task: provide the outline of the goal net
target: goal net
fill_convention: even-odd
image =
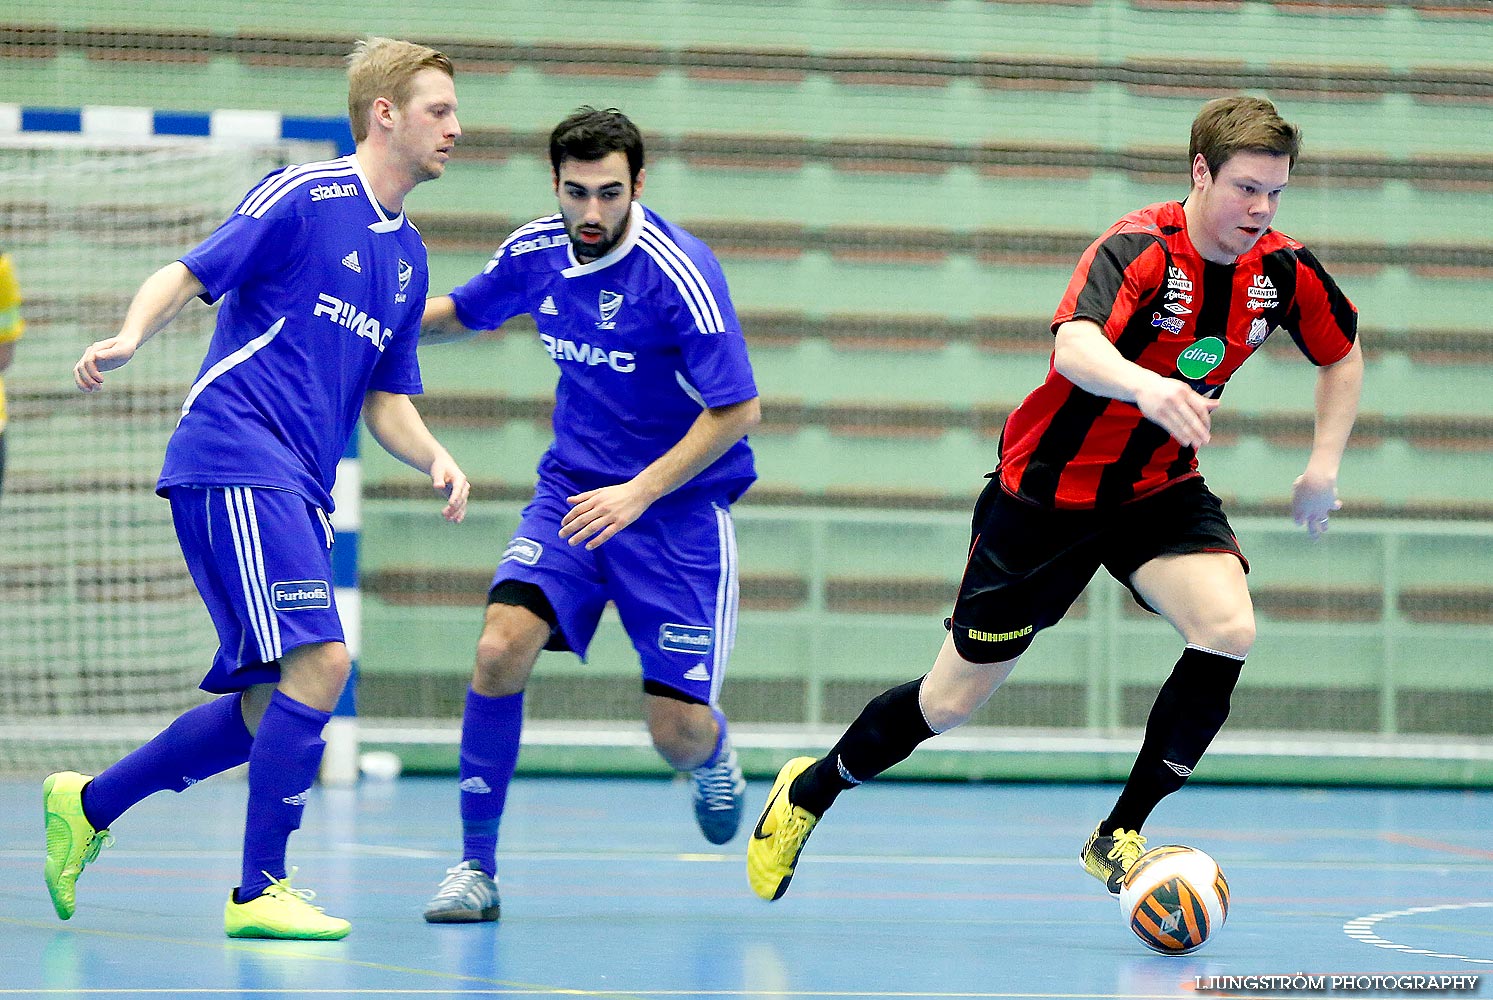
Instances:
[[[0,772],[33,773],[64,767],[87,769],[106,764],[203,697],[196,685],[216,648],[215,635],[178,552],[168,505],[153,492],[165,445],[206,347],[215,313],[192,303],[98,394],[83,396],[72,385],[71,368],[86,345],[115,333],[134,291],[148,274],[210,233],[247,189],[266,172],[294,157],[290,147],[230,145],[197,140],[101,143],[61,137],[0,139],[0,249],[11,256],[21,284],[27,330],[5,379],[9,415],[4,493],[0,497]]]

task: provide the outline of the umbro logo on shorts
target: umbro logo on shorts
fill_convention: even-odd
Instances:
[[[1185,778],[1190,776],[1193,772],[1192,768],[1163,759],[1163,762],[1167,767],[1179,776]]]

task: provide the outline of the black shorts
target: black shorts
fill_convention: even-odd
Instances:
[[[1036,633],[1060,621],[1101,566],[1128,588],[1139,605],[1153,612],[1129,581],[1139,567],[1157,556],[1198,552],[1228,552],[1238,557],[1247,573],[1249,568],[1219,501],[1199,477],[1192,477],[1135,501],[1102,510],[1071,510],[1042,507],[1014,498],[993,478],[977,502],[973,516],[970,554],[950,625],[959,655],[972,662],[987,663],[1011,659],[1027,647]]]

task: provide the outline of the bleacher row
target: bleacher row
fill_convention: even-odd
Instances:
[[[0,79],[20,105],[130,104],[196,110],[235,107],[331,115],[342,103],[341,59],[354,35],[376,32],[426,40],[456,59],[465,135],[445,179],[417,190],[409,208],[430,249],[435,293],[476,273],[509,230],[553,209],[544,144],[550,126],[578,103],[621,106],[649,138],[648,203],[706,240],[721,258],[752,350],[765,416],[753,438],[761,480],[741,504],[742,627],[728,709],[762,721],[844,717],[934,644],[958,574],[967,508],[994,461],[1001,419],[1043,377],[1051,344],[1046,325],[1078,254],[1118,214],[1184,191],[1186,126],[1204,98],[1242,90],[1268,94],[1305,127],[1306,147],[1278,222],[1312,246],[1359,306],[1370,369],[1362,416],[1343,472],[1344,522],[1383,519],[1382,527],[1314,548],[1259,524],[1283,522],[1290,482],[1304,463],[1312,427],[1312,370],[1279,332],[1230,386],[1202,467],[1245,531],[1263,643],[1239,712],[1262,725],[1440,729],[1455,689],[1458,731],[1488,731],[1489,684],[1459,668],[1420,680],[1407,645],[1441,664],[1460,662],[1493,628],[1493,579],[1482,522],[1493,520],[1493,236],[1493,7],[1481,0],[1205,2],[1193,0],[879,0],[806,0],[734,5],[572,0],[565,16],[513,2],[413,6],[379,2],[269,13],[252,4],[206,13],[117,4],[107,13],[41,7],[0,15]],[[547,441],[553,365],[522,319],[503,332],[421,352],[427,393],[418,406],[475,480],[473,518],[457,530],[433,517],[428,486],[364,440],[365,710],[374,714],[455,715],[487,578]],[[1034,671],[988,709],[987,722],[1063,725],[1092,723],[1098,622],[1146,650],[1152,623],[1112,597],[1084,599],[1071,631],[1044,638]],[[613,627],[597,640],[596,671],[569,663],[535,682],[531,711],[541,717],[596,717],[597,705],[633,715],[630,652]],[[65,331],[124,310],[122,297],[31,302],[35,332]],[[181,388],[137,382],[88,401],[101,417],[175,405]],[[19,388],[11,402],[17,422],[56,414],[62,390]],[[139,578],[129,599],[191,603],[165,569]],[[1121,723],[1142,719],[1152,690],[1112,683]],[[60,471],[83,494],[119,485],[110,472]],[[928,540],[886,512],[951,517]],[[1425,519],[1468,524],[1448,541],[1412,530]],[[81,565],[79,572],[113,584],[110,566]],[[779,509],[803,516],[811,527],[773,520]],[[22,476],[8,490],[50,488]],[[39,571],[28,587],[63,586]],[[158,503],[137,489],[124,502]]]

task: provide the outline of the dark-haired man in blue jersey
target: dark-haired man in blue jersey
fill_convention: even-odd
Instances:
[[[222,302],[210,347],[169,444],[157,491],[169,499],[184,558],[217,628],[221,647],[201,687],[221,696],[182,715],[156,738],[95,777],[60,771],[44,782],[47,842],[46,881],[59,917],[73,916],[76,878],[111,840],[109,828],[125,810],[154,791],[183,789],[237,764],[248,763],[248,803],[241,880],[225,905],[225,931],[231,936],[338,940],[351,926],[310,904],[311,892],[290,886],[286,842],[299,823],[323,753],[322,731],[349,675],[350,663],[331,585],[331,486],[359,414],[388,453],[430,476],[433,487],[448,498],[443,513],[452,523],[463,519],[469,482],[427,429],[408,396],[422,391],[415,344],[429,281],[425,246],[402,212],[405,197],[420,182],[440,176],[459,133],[451,62],[438,51],[407,42],[375,38],[359,42],[349,59],[349,103],[356,153],[272,172],[256,186],[212,236],[143,283],[117,336],[90,345],[73,371],[79,389],[92,393],[193,298]]]
[[[561,213],[537,220],[510,234],[481,274],[427,305],[423,331],[427,344],[490,329],[523,312],[536,318],[540,343],[560,369],[553,420],[555,439],[539,463],[537,489],[495,572],[463,719],[460,784],[464,852],[424,909],[428,922],[494,921],[500,914],[495,862],[498,827],[519,749],[524,689],[541,649],[571,650],[583,658],[605,604],[612,600],[641,660],[649,729],[656,749],[670,765],[691,775],[696,817],[707,840],[724,844],[738,830],[744,784],[718,700],[735,630],[737,583],[735,541],[729,506],[756,478],[746,434],[761,415],[746,347],[719,264],[704,243],[637,203],[645,182],[643,141],[635,125],[621,112],[585,107],[561,122],[551,134],[550,155]]]

